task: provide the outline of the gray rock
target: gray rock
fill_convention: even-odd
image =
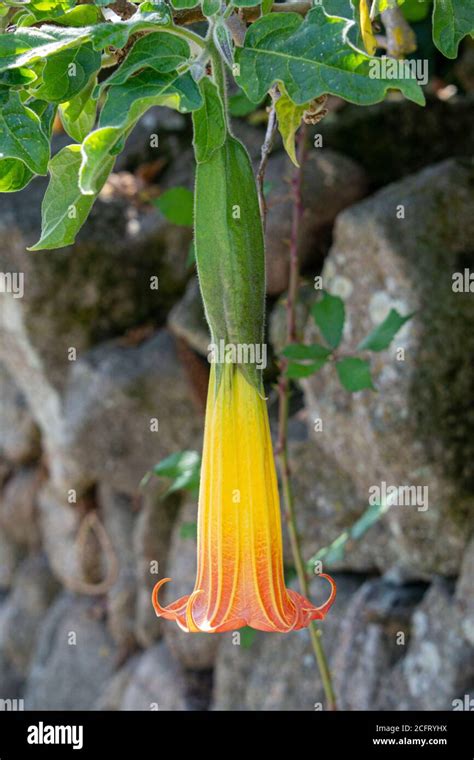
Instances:
[[[3,491],[0,495],[0,523],[7,536],[20,547],[31,550],[39,545],[40,539],[36,501],[36,497],[41,483],[41,473],[37,468],[29,467],[24,467],[13,474],[6,484]]]
[[[139,120],[127,139],[124,150],[118,157],[114,169],[118,171],[134,171],[143,164],[155,161],[160,159],[174,162],[182,154],[183,146],[178,136],[186,127],[186,120],[183,115],[171,109],[160,107],[153,107]],[[157,135],[159,140],[159,147],[151,147],[150,142],[151,135]]]
[[[235,135],[245,146],[256,169],[261,158],[261,151],[262,145],[265,139],[265,129],[260,125],[255,126],[247,120],[243,118],[234,118],[232,122],[232,130]],[[275,136],[273,149],[275,152],[282,147],[278,132]]]
[[[19,673],[24,677],[27,675],[31,656],[34,649],[43,619],[49,606],[59,589],[59,585],[52,575],[44,556],[37,554],[26,558],[19,567],[16,573],[12,589],[3,609],[3,651],[4,655],[15,669]]]
[[[373,710],[389,685],[389,673],[405,654],[410,632],[413,611],[424,595],[426,588],[423,584],[397,585],[382,579],[366,581],[354,595],[347,606],[339,631],[338,644],[332,664],[334,675],[334,683],[338,698],[338,708],[345,710]]]
[[[460,576],[457,582],[456,591],[456,607],[462,619],[461,626],[465,637],[474,647],[474,591],[473,587],[474,567],[474,539],[471,539],[462,560]]]
[[[183,671],[170,655],[164,642],[160,642],[145,652],[135,661],[135,665],[129,681],[124,691],[120,705],[120,710],[142,710],[182,711],[187,709],[186,698],[186,683]]]
[[[48,417],[48,439],[47,448],[52,482],[58,491],[65,494],[75,488],[80,495],[98,480],[113,480],[117,490],[130,494],[136,494],[141,479],[152,466],[173,451],[200,445],[202,430],[200,410],[190,397],[190,387],[177,357],[174,340],[166,331],[162,331],[137,346],[123,341],[112,341],[94,349],[72,364],[69,380],[55,419]]]
[[[37,458],[39,454],[39,432],[29,409],[24,395],[16,386],[3,364],[0,364],[0,456],[15,464],[24,464]]]
[[[450,584],[443,580],[436,580],[413,615],[411,623],[411,633],[406,656],[396,664],[392,672],[388,674],[384,684],[385,688],[374,709],[421,710],[450,710],[455,708],[455,700],[461,699],[473,689],[474,677],[474,647],[463,637],[462,618],[456,609]]]
[[[472,93],[467,97],[457,96],[445,101],[434,95],[428,95],[426,106],[422,109],[416,104],[403,98],[386,100],[382,103],[364,108],[348,104],[342,109],[329,115],[317,126],[316,131],[322,135],[324,146],[342,152],[356,161],[367,171],[371,184],[378,187],[413,173],[436,162],[455,156],[472,156],[474,151],[474,140],[470,126],[472,122],[474,109],[474,98]],[[398,139],[393,139],[395,133]]]
[[[4,272],[21,272],[24,277],[24,293],[22,298],[14,298],[10,293],[2,297],[0,315],[2,327],[2,359],[13,374],[19,386],[30,396],[27,368],[36,369],[55,390],[65,387],[69,365],[68,350],[73,346],[79,356],[99,341],[118,335],[130,328],[149,322],[162,321],[170,306],[183,290],[187,278],[186,263],[190,234],[189,230],[171,225],[153,208],[143,207],[121,194],[113,182],[105,186],[74,246],[39,254],[26,252],[25,248],[38,237],[41,199],[45,183],[39,179],[13,198],[5,196],[0,219],[0,229],[6,230],[0,252],[0,269]],[[149,282],[152,277],[159,277],[159,290],[152,289]],[[46,255],[48,266],[43,266]]]
[[[131,680],[131,678],[140,658],[140,654],[130,658],[122,668],[112,675],[95,704],[93,709],[100,711],[118,711],[122,702],[124,694]]]
[[[195,500],[188,499],[182,508],[176,521],[172,534],[170,554],[167,564],[167,574],[172,580],[162,588],[162,604],[168,604],[183,596],[190,594],[194,588],[196,573],[196,540],[192,533],[197,524],[197,504]],[[191,634],[183,632],[174,622],[164,621],[163,631],[165,639],[171,652],[184,667],[194,670],[202,670],[211,669],[214,663],[222,636],[215,634]]]
[[[8,613],[8,602],[0,601],[0,711],[19,708],[24,709],[21,701],[24,684],[24,679],[21,674],[11,662],[4,652],[4,634],[6,617]]]
[[[207,356],[209,352],[210,336],[209,331],[205,317],[204,310],[197,277],[190,280],[183,298],[174,305],[168,316],[168,325],[171,331],[180,338],[184,339],[190,347],[204,356]]]
[[[359,166],[345,156],[326,149],[322,151],[314,149],[310,153],[304,165],[302,195],[305,208],[300,229],[299,254],[302,267],[310,264],[314,268],[318,268],[327,249],[328,234],[338,213],[364,196],[366,192],[366,178]],[[267,293],[274,296],[287,290],[289,271],[289,241],[291,233],[292,214],[291,179],[294,167],[285,153],[277,153],[270,158],[266,174],[266,180],[272,188],[268,194],[268,211],[266,227],[266,251]]]
[[[150,482],[144,490],[141,508],[134,529],[133,542],[138,586],[136,600],[135,627],[135,636],[140,645],[145,648],[150,647],[161,634],[165,622],[157,618],[152,603],[152,591],[158,579],[168,573],[167,563],[171,539],[171,532],[181,498],[176,493],[164,498],[164,485]]]
[[[133,550],[133,538],[134,528],[137,516],[137,506],[129,495],[118,492],[112,487],[107,484],[101,484],[98,495],[105,529],[118,562],[118,572],[114,583],[107,593],[107,623],[109,631],[116,644],[126,652],[132,649],[135,645],[134,624],[137,583],[135,571],[135,558]]]
[[[303,381],[310,431],[322,450],[339,468],[341,476],[353,482],[354,490],[344,510],[367,505],[375,487],[411,485],[421,489],[411,506],[392,506],[384,519],[388,545],[376,558],[379,569],[386,570],[395,562],[413,577],[430,579],[434,574],[453,575],[459,571],[461,557],[473,527],[474,423],[470,358],[474,348],[474,333],[466,329],[474,317],[474,302],[469,294],[452,292],[452,275],[469,263],[474,226],[472,213],[474,164],[451,160],[390,186],[340,215],[336,227],[335,242],[322,274],[327,290],[344,296],[347,314],[343,349],[350,351],[393,307],[404,315],[416,311],[415,317],[400,331],[387,352],[372,355],[373,376],[379,392],[348,393],[340,387],[332,365]],[[307,342],[321,340],[311,319],[306,334]],[[323,432],[313,432],[315,419],[323,420]],[[405,210],[405,219],[397,219],[397,210],[402,205]]]
[[[322,687],[312,652],[308,629],[288,634],[267,634],[256,631],[248,647],[236,644],[237,639],[234,633],[223,634],[214,676],[214,689],[213,710],[264,710],[287,711],[301,710],[316,711],[323,709],[324,700]],[[322,638],[326,653],[331,660],[337,650],[338,633],[350,599],[361,583],[358,576],[336,576],[338,596],[325,621],[321,624]],[[320,578],[311,584],[312,599],[323,601],[327,592],[326,583]]]
[[[276,354],[280,354],[287,344],[287,298],[285,293],[278,299],[271,312],[269,320],[269,336],[270,342]],[[314,302],[316,297],[316,292],[312,284],[305,282],[299,287],[297,301],[295,305],[295,317],[297,338],[299,342],[303,342],[304,334],[304,330],[310,314],[310,309]]]
[[[336,460],[329,456],[317,441],[310,439],[290,442],[290,463],[295,502],[297,506],[297,522],[303,555],[307,560],[324,547],[330,544],[352,526],[362,514],[368,504],[354,498],[355,485],[350,473],[341,470]],[[357,541],[347,543],[345,555],[325,569],[329,572],[336,570],[349,570],[357,572],[374,572],[378,567],[391,561],[395,563],[398,559],[395,553],[387,554],[390,548],[385,521],[382,519],[372,527],[368,533]],[[291,553],[286,551],[287,561],[291,564]],[[311,422],[307,419],[308,428]]]
[[[18,546],[6,533],[0,524],[0,592],[7,590],[11,587],[13,581],[14,573],[19,561],[21,552]]]
[[[100,606],[96,602],[65,593],[59,596],[44,618],[25,691],[25,708],[29,710],[90,710],[102,692],[104,685],[112,676],[117,652],[114,644],[106,629],[105,623],[100,619]]]
[[[97,480],[113,482],[116,489],[129,494],[135,494],[144,475],[159,461],[174,451],[199,446],[202,438],[202,417],[190,397],[190,388],[177,356],[174,340],[167,331],[160,331],[153,337],[137,346],[115,341],[102,345],[88,353],[73,366],[64,400],[63,445],[54,462],[56,481],[66,483],[77,477],[76,487],[83,489]]]
[[[336,602],[321,627],[323,634],[323,643],[331,670],[339,710],[454,710],[455,701],[472,692],[474,665],[474,649],[462,635],[462,619],[456,610],[452,590],[445,581],[435,581],[429,589],[422,583],[397,584],[387,579],[364,579],[361,575],[337,574],[335,578],[338,590]],[[224,634],[215,669],[213,710],[324,710],[323,690],[314,662],[307,629],[288,635],[267,635],[256,632],[248,648],[237,646],[235,634]],[[320,581],[314,581],[312,589],[315,600],[322,593]]]
[[[95,344],[140,326],[142,333],[157,323],[162,324],[170,307],[182,293],[188,276],[186,262],[191,231],[170,224],[151,207],[143,208],[133,199],[121,196],[113,182],[108,183],[74,246],[45,254],[26,253],[25,248],[38,237],[40,206],[45,182],[38,180],[13,198],[5,197],[0,218],[3,243],[0,247],[0,271],[22,278],[23,292],[3,293],[0,302],[0,359],[21,391],[41,432],[44,446],[54,476],[55,460],[59,461],[66,438],[63,395],[75,363]],[[81,473],[71,473],[71,480],[81,479]],[[157,276],[160,289],[151,288]],[[129,343],[137,339],[137,332],[132,332]]]
[[[42,545],[48,559],[52,571],[58,580],[64,585],[69,586],[70,579],[80,577],[77,559],[77,548],[76,543],[79,526],[79,517],[76,507],[68,503],[67,492],[59,491],[50,483],[46,483],[38,494],[39,519],[42,541]]]

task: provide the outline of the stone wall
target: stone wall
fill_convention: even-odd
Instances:
[[[157,577],[172,576],[174,597],[193,588],[196,543],[188,526],[196,521],[196,502],[190,496],[165,494],[166,484],[153,478],[142,488],[141,479],[156,462],[179,449],[200,449],[207,375],[207,334],[195,276],[187,265],[190,232],[168,224],[138,193],[140,167],[149,160],[145,146],[149,127],[132,135],[127,151],[75,245],[59,252],[27,253],[24,249],[37,237],[42,181],[1,202],[0,271],[24,273],[24,297],[0,293],[0,699],[24,698],[26,709],[316,710],[324,699],[306,630],[284,636],[259,633],[188,635],[154,616],[149,595]],[[350,395],[340,389],[330,367],[300,383],[290,423],[292,469],[304,555],[308,558],[347,529],[367,507],[369,488],[381,482],[428,487],[429,508],[394,507],[330,569],[338,584],[338,598],[322,628],[340,705],[347,709],[452,709],[457,699],[474,696],[474,617],[473,340],[474,295],[452,293],[452,273],[473,265],[474,165],[444,142],[434,155],[414,155],[410,171],[393,171],[390,154],[385,172],[356,156],[346,133],[354,114],[350,108],[332,117],[326,128],[328,147],[310,152],[303,179],[305,210],[301,240],[302,268],[309,284],[301,286],[298,329],[309,341],[319,339],[307,311],[315,296],[311,280],[322,271],[325,287],[347,301],[346,345],[353,346],[394,307],[415,314],[389,350],[374,359],[376,391]],[[278,147],[269,165],[268,272],[268,321],[271,346],[276,352],[284,344],[282,310],[288,279],[287,251],[290,226],[289,163]],[[166,157],[159,188],[192,183],[188,129],[181,118],[154,113]],[[389,103],[366,111],[363,135],[396,117],[408,125],[403,151],[413,153],[413,106]],[[436,129],[435,111],[464,134],[459,122],[473,111],[469,98],[418,112],[416,129]],[[262,134],[244,124],[239,126],[256,158]],[[315,577],[311,590],[315,600],[324,590]],[[150,288],[150,277],[159,277],[159,291]],[[323,431],[315,432],[314,419],[323,420]],[[399,181],[372,192],[388,178]]]

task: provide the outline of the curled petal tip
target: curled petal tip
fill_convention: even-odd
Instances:
[[[171,578],[164,578],[157,582],[153,588],[152,597],[152,601],[155,612],[158,617],[160,617],[166,614],[167,610],[159,604],[158,599],[158,593],[160,589],[163,585],[171,580]]]
[[[195,622],[192,609],[194,601],[199,594],[203,593],[201,589],[196,589],[189,597],[186,607],[186,625],[188,632],[195,633],[201,630],[198,624]]]
[[[331,587],[331,591],[329,597],[324,604],[316,608],[321,615],[322,620],[326,615],[333,603],[335,599],[337,591],[335,582],[332,577],[326,574],[320,573],[319,577],[326,579],[330,583]]]

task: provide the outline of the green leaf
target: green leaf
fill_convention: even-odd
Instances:
[[[187,540],[188,539],[197,540],[197,522],[183,522],[180,527],[180,538]]]
[[[169,23],[170,19],[169,11],[163,6],[159,12],[145,13],[136,13],[130,20],[97,24],[93,26],[79,27],[64,27],[45,25],[40,28],[19,28],[14,32],[10,32],[0,35],[0,71],[26,66],[44,59],[63,50],[75,47],[87,42],[92,42],[94,49],[99,50],[109,46],[120,48],[124,46],[131,35],[140,31],[151,30]]]
[[[61,104],[59,110],[60,117],[63,127],[68,135],[78,142],[82,142],[92,130],[94,126],[96,117],[97,101],[92,96],[96,86],[97,80],[94,75],[87,86],[77,95],[69,101]]]
[[[295,144],[295,135],[301,124],[302,118],[308,104],[296,105],[288,96],[283,87],[283,91],[275,104],[275,108],[278,122],[278,127],[283,140],[283,144],[288,155],[295,166],[299,166],[296,155]]]
[[[262,15],[266,15],[271,12],[273,5],[274,0],[262,0]]]
[[[199,0],[170,0],[173,7],[179,10],[182,9],[188,9],[196,7],[199,3]]]
[[[229,101],[228,103],[230,115],[234,117],[244,117],[254,112],[260,103],[257,104],[250,100],[240,87],[238,91],[229,97]]]
[[[316,563],[323,561],[326,566],[330,566],[340,562],[344,559],[347,549],[352,541],[360,540],[367,531],[377,523],[390,507],[390,501],[389,503],[375,504],[369,506],[360,517],[351,527],[340,535],[328,546],[321,549],[308,561],[307,566],[309,573],[313,570]]]
[[[291,360],[300,361],[318,359],[326,359],[332,354],[332,350],[318,344],[305,345],[301,344],[292,344],[283,348],[282,355]]]
[[[352,23],[345,20],[327,16],[321,7],[314,7],[303,20],[300,15],[293,13],[271,13],[252,24],[246,34],[244,47],[236,50],[236,58],[240,66],[240,75],[235,78],[251,100],[258,102],[275,82],[283,83],[291,100],[299,106],[327,93],[336,95],[356,104],[366,105],[382,101],[389,89],[398,89],[409,99],[424,105],[423,93],[407,65],[405,78],[391,79],[379,77],[380,71],[374,76],[373,62],[377,60],[358,49],[349,41],[348,36]]]
[[[336,362],[336,368],[339,379],[344,388],[351,392],[357,392],[361,390],[369,388],[375,390],[372,381],[370,371],[370,366],[368,361],[354,357],[347,357]]]
[[[95,200],[95,196],[81,194],[78,184],[78,177],[81,160],[80,145],[68,145],[54,156],[49,165],[50,181],[42,203],[42,232],[40,240],[27,250],[56,249],[73,243],[77,233],[85,221]],[[109,157],[102,163],[100,175],[97,180],[99,191],[105,182],[113,166],[114,159]]]
[[[257,634],[257,630],[247,626],[243,626],[245,627],[240,628],[239,632],[240,638],[240,644],[243,649],[249,649],[255,641]]]
[[[198,468],[197,470],[184,472],[178,475],[166,493],[166,495],[182,490],[190,491],[194,494],[198,494],[200,479],[200,469]]]
[[[0,159],[0,192],[16,192],[24,188],[35,176],[22,161],[15,159],[8,159]]]
[[[61,50],[80,44],[82,38],[76,30],[65,29],[46,26],[39,28],[26,29],[20,28],[14,33],[5,33],[0,36],[0,71],[27,66]]]
[[[55,17],[54,22],[63,26],[82,27],[96,24],[103,19],[100,9],[93,5],[87,5],[79,5],[65,12],[65,13]]]
[[[474,34],[474,5],[472,0],[434,0],[433,19],[433,40],[438,49],[448,58],[454,59],[457,55],[459,43],[465,36]]]
[[[35,111],[22,103],[19,94],[15,91],[2,92],[0,94],[0,186],[3,192],[12,192],[20,189],[28,183],[34,174],[47,174],[49,156],[49,140],[42,127],[41,119]]]
[[[198,452],[191,450],[186,450],[171,454],[164,459],[153,468],[153,473],[160,477],[176,478],[185,471],[196,469],[200,464],[201,458]]]
[[[205,77],[200,83],[203,105],[193,113],[193,120],[194,136],[193,143],[197,163],[208,161],[216,150],[224,144],[227,133],[225,116],[222,102],[217,87],[209,78]]]
[[[199,88],[188,71],[181,74],[177,72],[161,73],[151,69],[145,69],[122,84],[110,87],[100,116],[99,127],[84,140],[82,148],[83,159],[79,179],[82,192],[86,194],[95,194],[97,190],[96,177],[100,176],[102,162],[110,153],[121,151],[126,135],[145,112],[151,107],[157,105],[165,105],[184,112],[200,108],[202,101]]]
[[[293,379],[305,378],[313,374],[321,369],[327,363],[327,359],[319,359],[308,364],[290,363],[288,365],[285,373],[288,378]]]
[[[5,159],[6,166],[2,165],[0,172],[2,176],[2,180],[0,180],[0,192],[15,192],[22,189],[31,181],[35,175],[20,160],[12,159]],[[49,142],[51,138],[54,120],[57,108],[53,105],[44,101],[33,99],[28,101],[28,108],[32,111],[39,117],[41,125],[41,130]],[[11,162],[10,169],[7,162]],[[49,149],[48,151],[48,160],[49,158]]]
[[[193,216],[194,196],[193,192],[184,187],[175,187],[162,193],[160,197],[153,202],[158,207],[162,213],[171,223],[182,226],[193,226]]]
[[[156,465],[153,469],[153,474],[159,477],[165,477],[174,480],[167,492],[167,494],[180,490],[187,490],[195,493],[199,487],[201,460],[199,453],[195,451],[187,450],[181,452],[177,452],[169,456]]]
[[[232,35],[222,20],[218,20],[213,29],[213,42],[221,58],[232,69],[234,64]]]
[[[347,19],[352,21],[354,18],[354,4],[349,0],[324,0],[323,5],[325,12],[330,16],[334,16]]]
[[[339,563],[344,559],[347,542],[350,540],[350,533],[346,531],[333,541],[330,545],[319,550],[308,562],[308,568],[310,572],[314,569],[315,564],[319,562],[324,562],[325,565],[330,566]]]
[[[202,12],[206,17],[210,17],[216,14],[219,10],[221,6],[221,0],[203,0],[202,5]]]
[[[385,320],[380,324],[367,336],[363,339],[357,347],[358,350],[370,350],[376,352],[386,349],[390,344],[396,334],[407,321],[412,318],[413,314],[405,316],[400,315],[397,310],[392,309]]]
[[[164,4],[155,4],[151,12],[137,12],[128,20],[103,23],[90,27],[91,39],[95,48],[99,50],[109,46],[121,48],[127,43],[131,35],[139,32],[156,30],[156,27],[168,25],[171,23],[171,16],[168,7]]]
[[[57,106],[42,100],[36,99],[32,99],[28,101],[28,107],[37,114],[41,121],[41,128],[43,132],[50,141],[51,138],[54,121],[56,114]]]
[[[149,68],[162,73],[174,72],[178,67],[187,62],[190,56],[190,50],[187,42],[170,33],[164,32],[155,32],[138,39],[133,46],[122,64],[110,77],[103,82],[102,87],[113,85],[119,85],[125,82],[140,69]]]
[[[320,300],[315,303],[312,309],[312,315],[326,342],[334,349],[339,346],[342,336],[345,319],[345,310],[344,303],[340,297],[332,295],[324,291]]]
[[[387,510],[388,508],[386,504],[382,504],[376,503],[377,504],[370,505],[363,514],[353,525],[350,532],[351,538],[355,540],[359,540],[380,518]]]
[[[38,22],[54,21],[54,24],[59,24],[62,26],[68,26],[77,27],[93,25],[103,20],[100,9],[93,5],[80,5],[72,8],[72,3],[39,3],[35,4],[30,2],[26,6],[29,12],[23,16],[17,25],[23,27],[29,27]]]
[[[412,23],[422,21],[429,15],[432,4],[432,0],[405,0],[401,8],[402,13],[405,18],[408,21]]]
[[[32,70],[25,68],[21,68],[0,72],[0,87],[22,87],[34,84],[34,82],[38,80],[38,73]]]
[[[36,90],[35,95],[39,98],[51,102],[59,103],[69,101],[83,89],[85,88],[91,77],[101,68],[101,54],[94,50],[91,45],[83,45],[78,48],[63,50],[47,59],[42,74],[43,84]]]

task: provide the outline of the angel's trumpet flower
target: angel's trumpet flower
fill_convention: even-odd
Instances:
[[[164,607],[158,602],[158,594],[167,577],[155,585],[153,601],[157,615],[176,621],[183,630],[190,632],[222,632],[246,626],[265,631],[285,632],[307,626],[311,620],[324,618],[335,597],[335,584],[329,576],[323,576],[332,584],[329,599],[318,608],[298,593],[285,587],[278,489],[266,406],[263,396],[260,366],[241,357],[230,363],[225,360],[211,366],[206,416],[198,519],[197,575],[193,592]],[[264,239],[255,179],[250,159],[243,145],[228,130],[222,101],[214,84],[204,78],[201,89],[207,104],[195,119],[194,143],[197,162],[194,217],[196,257],[202,296],[213,345],[223,344],[234,348],[262,346],[264,318],[265,284]],[[213,130],[206,129],[209,114],[213,114]]]
[[[222,632],[246,626],[265,631],[286,632],[306,627],[311,620],[323,619],[333,602],[336,594],[335,584],[329,576],[321,575],[331,583],[330,597],[322,606],[316,607],[299,593],[285,587],[283,572],[283,559],[279,499],[266,404],[256,388],[236,366],[229,364],[220,369],[218,381],[215,365],[212,365],[207,405],[198,520],[197,575],[193,592],[163,608],[158,601],[159,588],[170,579],[163,579],[156,584],[153,594],[153,602],[157,615],[177,622],[182,629],[189,632]]]

